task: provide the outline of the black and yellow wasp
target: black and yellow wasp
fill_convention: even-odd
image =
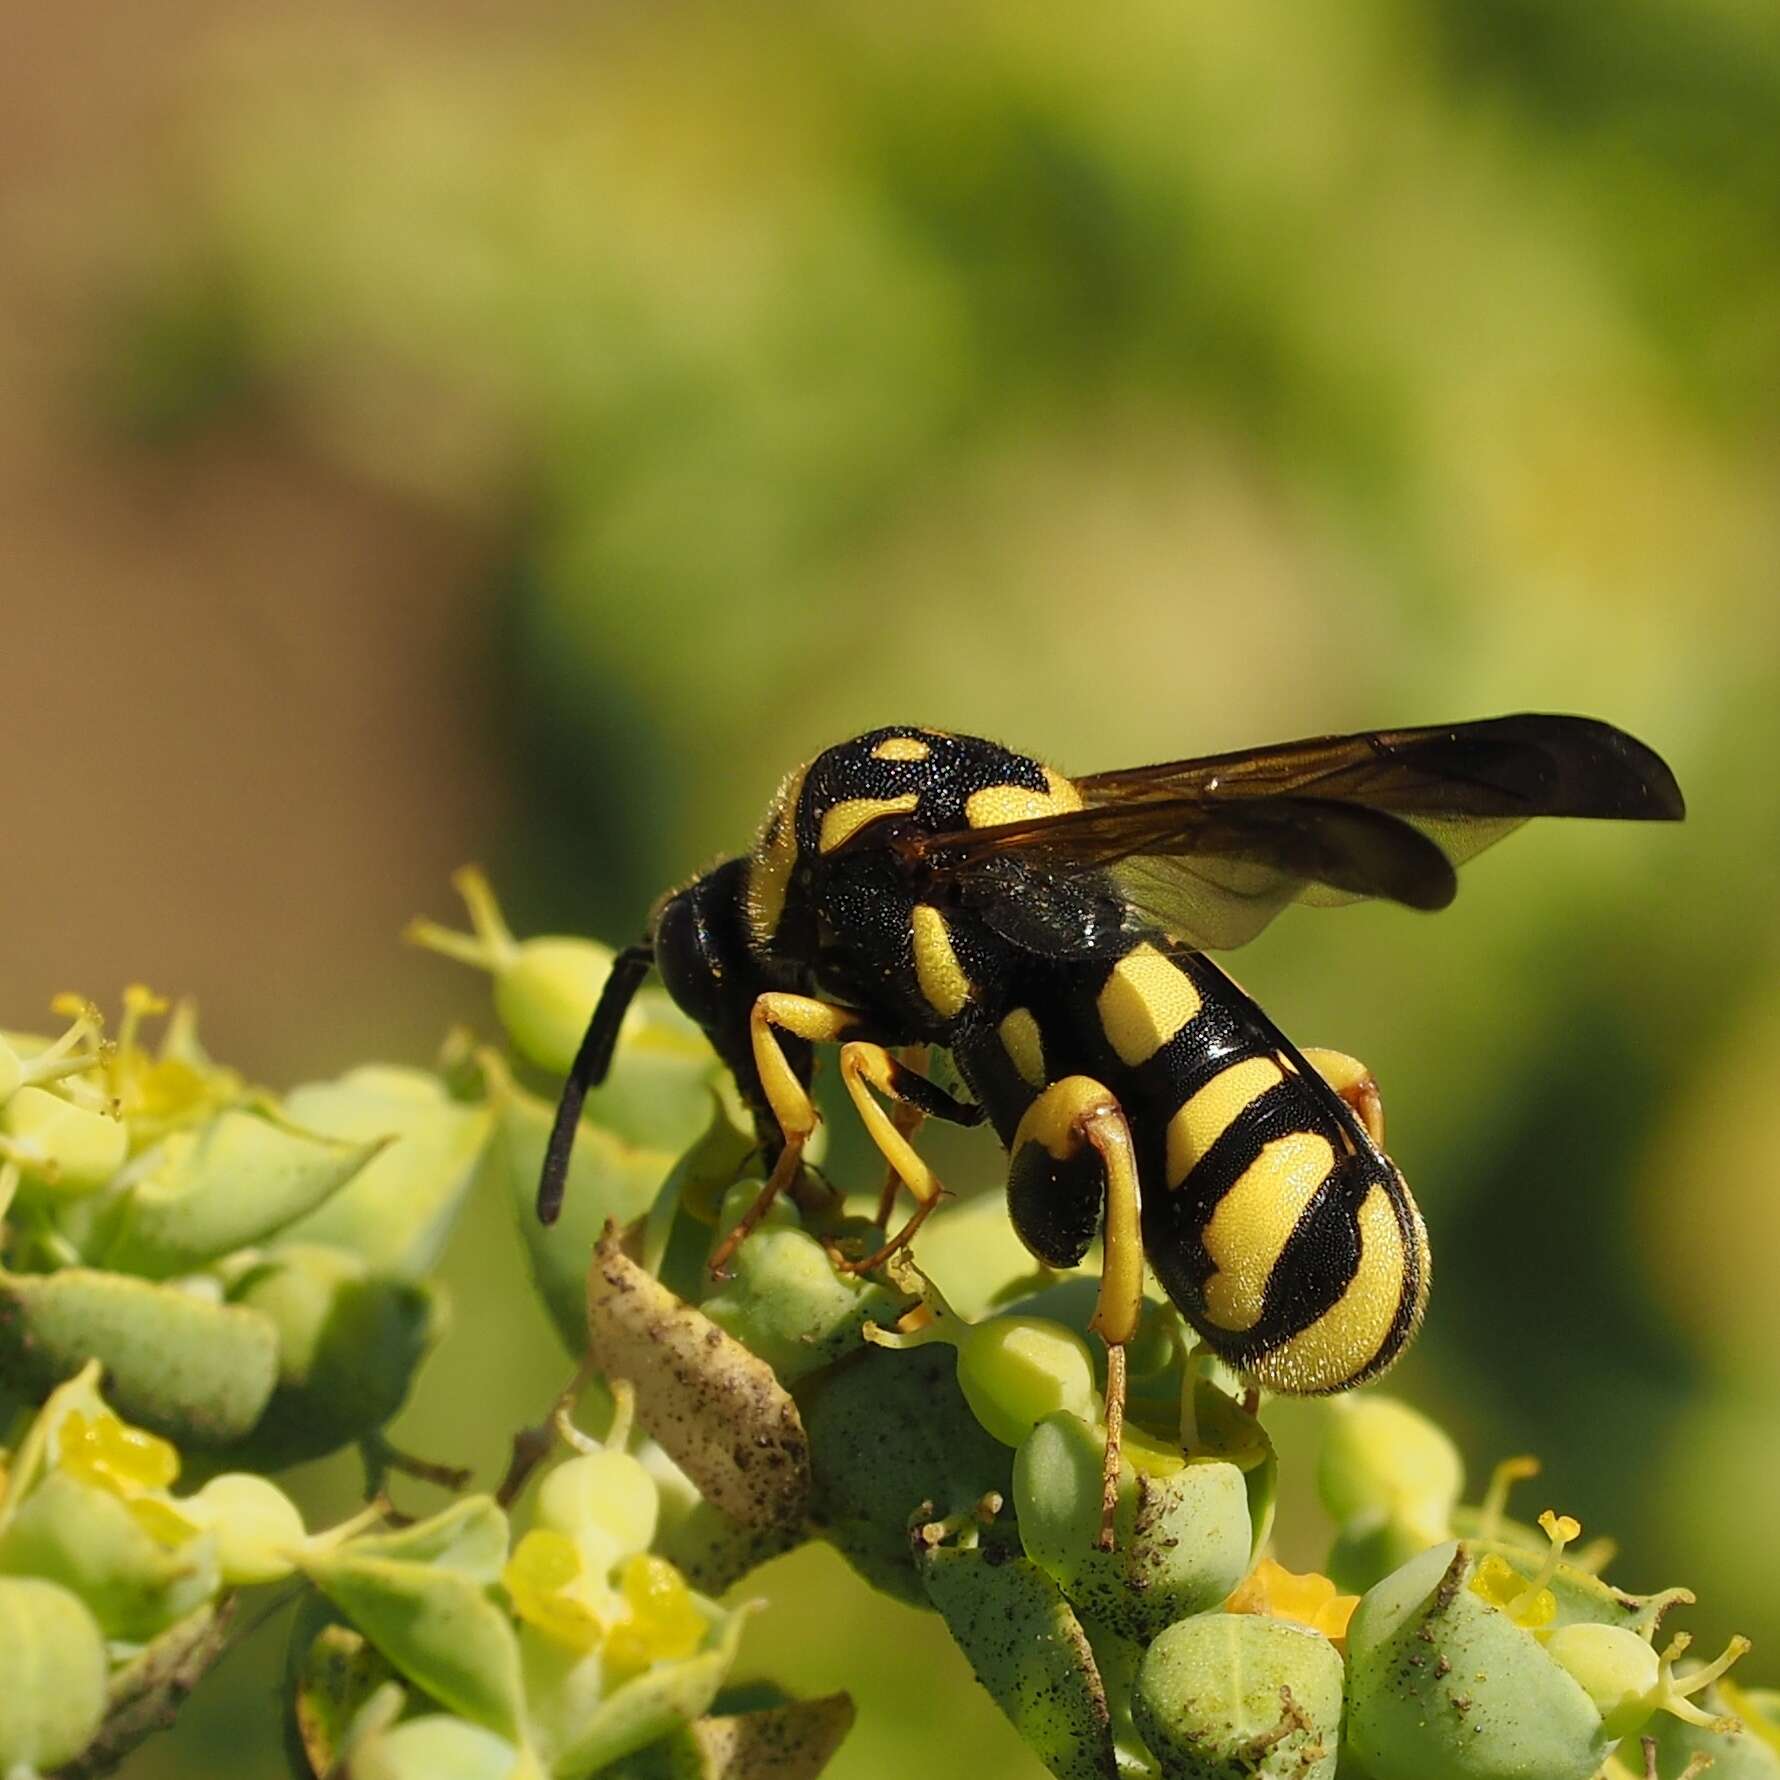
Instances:
[[[1299,1050],[1204,953],[1245,943],[1288,903],[1384,898],[1419,909],[1442,908],[1455,894],[1454,867],[1531,816],[1679,820],[1684,804],[1671,772],[1652,750],[1606,723],[1570,716],[1525,716],[1314,740],[1075,778],[986,740],[917,727],[881,728],[828,749],[784,779],[752,852],[724,862],[657,905],[645,940],[619,954],[565,1087],[540,1186],[539,1215],[555,1218],[584,1092],[604,1078],[629,999],[653,965],[678,1005],[702,1026],[754,1113],[771,1173],[757,1201],[712,1259],[715,1272],[799,1171],[817,1117],[808,1094],[815,1045],[839,1044],[841,1076],[863,1122],[917,1208],[892,1239],[851,1266],[869,1270],[910,1240],[942,1194],[939,1181],[908,1140],[919,1115],[993,1125],[1009,1152],[1008,1209],[1021,1239],[1043,1263],[1075,1266],[1101,1230],[1105,1264],[1092,1325],[1108,1346],[1108,1489],[1115,1483],[1126,1344],[1140,1315],[1144,1259],[1205,1344],[1254,1383],[1295,1394],[1333,1393],[1381,1375],[1414,1336],[1427,1298],[1430,1251],[1404,1178],[1383,1151],[1380,1104],[1368,1071],[1340,1053]],[[943,1046],[974,1099],[961,1101],[891,1054],[891,1047]]]

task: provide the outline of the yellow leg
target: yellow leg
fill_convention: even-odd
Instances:
[[[909,1142],[903,1121],[886,1112],[876,1095],[888,1098],[899,1112],[911,1104],[910,1081],[926,1081],[897,1061],[880,1045],[854,1041],[841,1047],[841,1076],[867,1131],[888,1162],[891,1175],[887,1200],[892,1198],[896,1184],[905,1185],[917,1201],[917,1208],[907,1223],[876,1252],[861,1260],[838,1262],[842,1271],[860,1274],[876,1268],[909,1242],[946,1191],[936,1175]],[[887,1223],[887,1205],[881,1210],[880,1221]],[[915,1106],[917,1125],[923,1109]]]
[[[914,1102],[901,1098],[893,1104],[890,1117],[897,1130],[905,1140],[912,1140],[927,1115]],[[887,1167],[875,1221],[881,1229],[887,1230],[900,1181],[896,1168],[892,1165]],[[927,1066],[931,1050],[927,1045],[910,1045],[902,1048],[898,1060],[903,1068],[920,1074]]]
[[[750,1036],[754,1060],[766,1099],[781,1131],[784,1143],[771,1174],[753,1203],[714,1251],[709,1264],[712,1277],[722,1279],[734,1252],[767,1213],[777,1196],[796,1179],[803,1151],[820,1120],[818,1112],[775,1037],[775,1028],[814,1043],[835,1043],[860,1022],[855,1014],[811,998],[785,993],[768,993],[757,998],[750,1013]]]
[[[1360,1117],[1373,1141],[1381,1150],[1384,1146],[1385,1128],[1381,1097],[1375,1077],[1365,1065],[1345,1053],[1321,1047],[1307,1047],[1302,1051],[1305,1058],[1337,1093]]]
[[[1103,1261],[1100,1289],[1089,1327],[1102,1337],[1108,1348],[1107,1432],[1103,1463],[1102,1513],[1098,1544],[1105,1551],[1113,1548],[1126,1384],[1125,1345],[1134,1337],[1141,1317],[1144,1269],[1141,1230],[1141,1195],[1134,1148],[1126,1116],[1112,1091],[1090,1078],[1076,1075],[1052,1083],[1029,1108],[1014,1138],[1015,1155],[1027,1141],[1039,1143],[1057,1163],[1069,1161],[1088,1145],[1098,1154],[1104,1180]]]

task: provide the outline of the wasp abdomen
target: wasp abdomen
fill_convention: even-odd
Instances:
[[[1383,1372],[1408,1343],[1419,1322],[1426,1296],[1429,1254],[1418,1211],[1399,1173],[1325,1081],[1269,1030],[1243,1018],[1245,1004],[1202,957],[1179,961],[1201,999],[1201,1012],[1171,1040],[1165,1061],[1180,1093],[1149,1153],[1143,1216],[1145,1247],[1158,1278],[1207,1341],[1229,1361],[1273,1389],[1308,1395],[1341,1390]]]

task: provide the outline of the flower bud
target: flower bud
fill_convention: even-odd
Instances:
[[[731,1276],[700,1303],[703,1313],[773,1367],[781,1382],[789,1386],[854,1350],[862,1341],[866,1323],[891,1323],[909,1307],[910,1298],[860,1275],[838,1272],[823,1244],[800,1228],[793,1209],[781,1202],[737,1250],[730,1264]],[[719,1229],[731,1228],[759,1193],[759,1181],[742,1181],[727,1195]]]
[[[460,1718],[434,1713],[408,1719],[355,1740],[350,1750],[350,1770],[353,1780],[521,1780],[538,1772],[513,1742]]]
[[[106,1704],[107,1656],[100,1629],[80,1598],[54,1582],[34,1577],[0,1576],[0,1652],[4,1652],[6,1680],[0,1687],[0,1774],[46,1772],[74,1759],[88,1745],[100,1726]]]
[[[1273,1780],[1329,1780],[1336,1770],[1343,1696],[1343,1663],[1332,1645],[1318,1633],[1280,1619],[1252,1615],[1209,1613],[1180,1621],[1164,1630],[1152,1643],[1139,1670],[1133,1701],[1133,1719],[1168,1780],[1224,1780],[1235,1773]]]
[[[1094,1422],[1102,1415],[1092,1356],[1085,1341],[1071,1329],[1041,1317],[999,1315],[974,1324],[959,1318],[929,1284],[925,1295],[928,1320],[905,1332],[866,1326],[865,1338],[876,1346],[908,1349],[941,1342],[958,1350],[956,1381],[973,1413],[986,1431],[1006,1446],[1017,1447],[1039,1422],[1060,1411]]]
[[[231,1587],[279,1581],[290,1574],[306,1534],[299,1510],[275,1484],[254,1474],[235,1472],[214,1476],[194,1494],[179,1500],[178,1509],[185,1517],[214,1534],[223,1584]]]
[[[534,1523],[580,1543],[589,1562],[602,1553],[601,1568],[608,1569],[622,1559],[647,1551],[654,1541],[659,1510],[658,1486],[639,1461],[627,1452],[609,1448],[571,1456],[548,1471],[539,1483],[534,1506]]]
[[[411,942],[493,975],[497,1014],[517,1050],[528,1061],[559,1076],[568,1073],[614,960],[612,950],[591,940],[551,936],[519,942],[508,928],[487,878],[479,868],[466,865],[451,877],[469,912],[473,932],[465,934],[424,919],[412,920],[403,936]],[[626,1024],[640,1019],[633,1012]]]
[[[1222,1460],[1190,1463],[1177,1453],[1151,1453],[1134,1437],[1121,1463],[1114,1550],[1099,1550],[1104,1432],[1062,1411],[1037,1424],[1016,1452],[1013,1479],[1017,1522],[1025,1552],[1051,1576],[1082,1615],[1126,1638],[1148,1640],[1174,1621],[1215,1606],[1229,1595],[1250,1565],[1252,1530],[1243,1473]]]
[[[144,1642],[215,1595],[220,1583],[215,1540],[159,1497],[128,1500],[59,1466],[27,1492],[0,1535],[0,1574],[44,1576],[79,1596],[108,1638]]]

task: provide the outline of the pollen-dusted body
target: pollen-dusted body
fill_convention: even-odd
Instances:
[[[917,1208],[863,1269],[911,1239],[942,1189],[908,1138],[921,1115],[992,1124],[1009,1150],[1009,1212],[1026,1245],[1051,1265],[1075,1265],[1101,1232],[1106,1251],[1094,1326],[1109,1345],[1107,1502],[1113,1498],[1125,1344],[1140,1314],[1144,1258],[1205,1343],[1256,1382],[1296,1394],[1339,1391],[1382,1373],[1414,1335],[1425,1302],[1430,1261],[1421,1221],[1401,1176],[1382,1151],[1382,1118],[1369,1073],[1340,1053],[1301,1053],[1203,952],[1243,942],[1288,902],[1382,897],[1429,909],[1451,900],[1454,865],[1533,814],[1677,819],[1681,797],[1661,759],[1628,735],[1590,719],[1533,716],[1337,738],[1069,779],[1045,763],[984,740],[914,727],[882,728],[827,750],[784,779],[755,846],[660,903],[646,941],[619,956],[563,1097],[540,1192],[540,1211],[553,1216],[582,1095],[606,1070],[625,1003],[652,964],[734,1073],[774,1166],[759,1200],[712,1257],[717,1269],[799,1171],[816,1116],[807,1093],[815,1045],[839,1045],[842,1078],[865,1125]],[[947,1049],[972,1099],[959,1101],[890,1052],[911,1045]]]

